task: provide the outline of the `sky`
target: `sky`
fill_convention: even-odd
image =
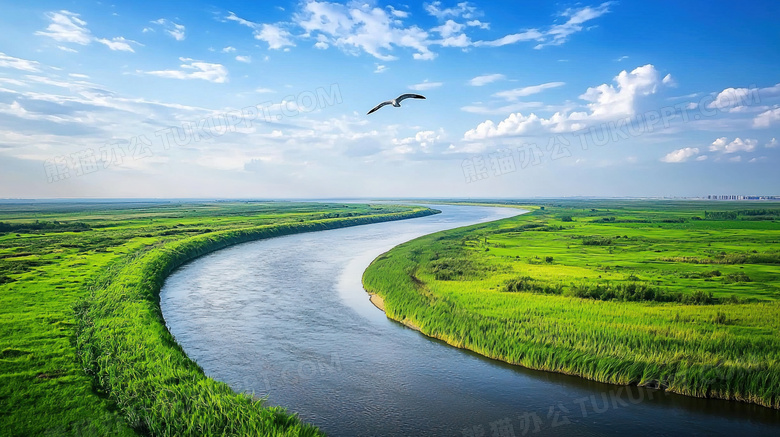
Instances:
[[[780,1],[529,2],[523,1],[342,2],[312,1],[143,2],[47,1],[0,1],[0,198],[118,197],[171,198],[502,197],[780,195],[780,25]],[[373,106],[404,93],[421,93],[427,100],[404,100],[400,108],[389,106],[367,116]]]

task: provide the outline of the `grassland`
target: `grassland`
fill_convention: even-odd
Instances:
[[[430,214],[431,210],[393,206],[341,205],[293,203],[73,203],[50,204],[0,204],[0,436],[63,435],[316,435],[320,432],[281,409],[263,407],[262,400],[232,392],[228,386],[205,377],[199,367],[185,356],[165,327],[158,303],[158,291],[169,272],[194,257],[232,244],[286,234],[350,226]]]
[[[423,333],[489,357],[535,369],[565,373],[609,383],[649,386],[691,396],[733,399],[780,409],[780,214],[780,205],[761,203],[614,201],[553,201],[529,207],[530,214],[426,236],[397,247],[376,259],[364,274],[364,287],[382,297],[388,317],[420,328]]]

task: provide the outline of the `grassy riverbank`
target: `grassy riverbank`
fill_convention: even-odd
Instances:
[[[522,216],[426,236],[399,246],[376,259],[364,274],[365,289],[382,297],[388,317],[418,326],[423,333],[493,358],[532,368],[571,374],[603,382],[649,386],[693,396],[732,399],[780,408],[780,256],[780,205],[760,203],[658,202],[643,201],[555,201]]]
[[[249,395],[236,394],[226,385],[205,377],[199,367],[185,356],[166,329],[158,304],[158,292],[166,276],[177,266],[200,255],[234,244],[268,237],[428,215],[431,210],[393,206],[234,202],[230,203],[69,204],[0,204],[0,411],[0,435],[134,435],[139,432],[160,435],[316,435],[319,431],[278,408],[267,408]]]

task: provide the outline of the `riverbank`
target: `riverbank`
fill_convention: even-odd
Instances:
[[[248,395],[234,393],[226,384],[207,378],[199,367],[186,356],[167,330],[159,308],[159,290],[167,275],[180,265],[199,256],[238,243],[277,236],[432,215],[436,210],[391,206],[307,204],[287,202],[279,204],[253,202],[185,204],[170,202],[152,202],[142,205],[101,205],[10,206],[0,212],[0,219],[11,232],[0,235],[0,299],[3,317],[0,367],[2,410],[0,428],[5,436],[74,434],[89,435],[201,435],[205,434],[318,435],[318,430],[277,407],[268,408]]]
[[[752,220],[754,208],[744,209],[744,205],[635,203],[613,202],[585,207],[563,201],[527,215],[488,224],[438,233],[406,243],[377,258],[363,276],[366,291],[382,296],[387,316],[397,321],[411,320],[427,335],[495,359],[530,368],[568,374],[608,383],[653,387],[685,395],[745,401],[779,409],[780,405],[780,343],[776,334],[780,329],[780,305],[777,300],[778,268],[773,262],[770,240],[778,229],[775,220]],[[722,220],[743,211],[749,219]]]

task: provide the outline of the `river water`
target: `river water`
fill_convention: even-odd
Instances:
[[[389,319],[371,304],[361,285],[361,274],[374,258],[398,244],[432,232],[508,217],[521,212],[510,208],[435,205],[444,213],[428,217],[289,236],[237,245],[202,257],[177,269],[167,280],[161,292],[161,306],[168,328],[190,357],[211,377],[229,384],[235,390],[268,397],[268,404],[284,406],[332,436],[483,436],[562,435],[573,436],[628,435],[780,435],[780,411],[736,402],[690,398],[642,388],[613,386],[562,375],[530,370],[491,360],[434,340]]]

